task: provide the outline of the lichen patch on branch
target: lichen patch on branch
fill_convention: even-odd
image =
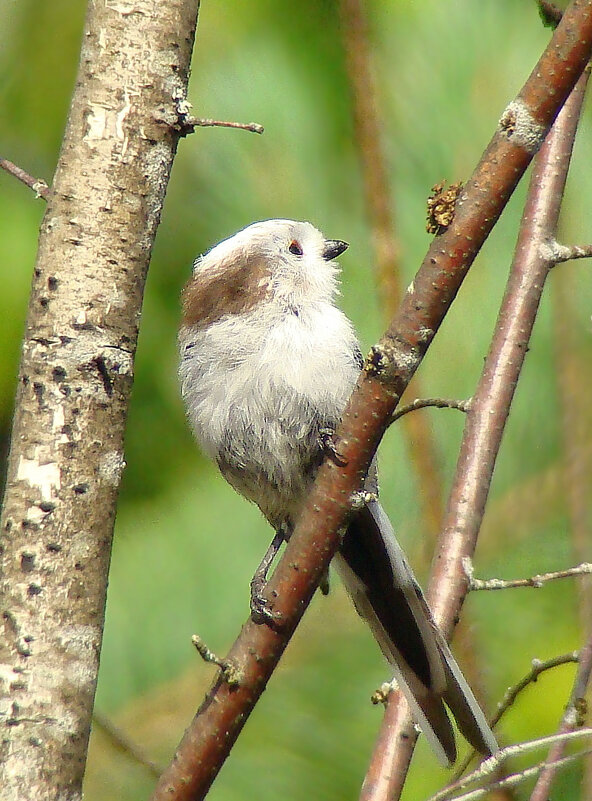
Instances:
[[[506,133],[507,138],[514,144],[523,147],[529,154],[536,154],[545,138],[546,129],[535,121],[526,105],[521,100],[516,99],[507,106],[500,119],[499,124],[501,130]]]

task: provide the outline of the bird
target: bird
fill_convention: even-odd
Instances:
[[[291,535],[328,447],[327,432],[335,432],[364,362],[354,327],[337,304],[340,269],[336,259],[348,248],[346,241],[327,238],[310,223],[285,219],[270,219],[251,224],[217,244],[194,262],[193,273],[182,293],[182,317],[179,332],[179,379],[190,425],[203,452],[215,462],[223,476],[236,491],[258,506],[276,534],[252,583],[252,610],[264,616],[265,608],[260,594],[268,568],[279,545]],[[368,623],[410,707],[413,718],[444,765],[453,764],[457,753],[455,735],[446,707],[450,710],[462,734],[475,749],[489,756],[497,750],[496,738],[438,627],[397,539],[392,525],[378,499],[375,463],[369,470],[362,503],[355,507],[339,550],[333,560],[358,613]]]

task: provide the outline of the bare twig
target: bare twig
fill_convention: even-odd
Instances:
[[[194,634],[191,639],[194,646],[203,660],[208,663],[213,664],[220,668],[225,679],[229,685],[234,686],[239,685],[241,677],[240,672],[234,664],[230,660],[218,657],[213,651],[212,652],[198,634]]]
[[[548,261],[550,267],[572,260],[592,257],[592,245],[588,244],[583,246],[575,245],[562,245],[554,240],[543,245],[543,254]]]
[[[502,763],[535,750],[555,745],[559,743],[563,745],[568,742],[581,740],[592,736],[592,728],[582,728],[576,731],[559,733],[509,746],[499,750],[496,754],[481,762],[475,770],[455,783],[449,785],[430,797],[429,801],[443,801],[450,798],[459,790],[463,790],[472,784],[494,774]],[[543,767],[544,762],[530,769],[535,775]],[[491,789],[491,785],[482,789],[486,790]],[[467,798],[468,796],[463,795],[457,797]]]
[[[502,779],[490,783],[484,787],[455,796],[451,801],[477,801],[500,790],[505,790],[518,785],[526,780],[535,776],[541,772],[545,766],[545,762],[540,762],[536,765],[531,767],[510,775],[506,776]],[[558,769],[564,767],[576,761],[592,754],[592,749],[585,749],[581,751],[562,758],[555,763]]]
[[[393,414],[390,423],[392,424],[405,415],[411,412],[428,407],[441,408],[446,408],[458,410],[466,413],[470,411],[471,403],[471,399],[461,400],[433,398],[420,398],[402,407]]]
[[[95,709],[92,718],[93,726],[101,730],[115,748],[126,755],[132,760],[140,764],[146,768],[154,778],[158,778],[162,772],[163,767],[152,761],[145,751],[107,717]]]
[[[47,199],[49,192],[49,188],[46,182],[41,179],[36,179],[24,170],[9,160],[0,157],[0,168],[4,170],[20,181],[35,192],[37,198]]]
[[[506,712],[514,703],[519,694],[531,683],[535,683],[540,675],[545,672],[559,666],[570,663],[578,663],[579,659],[579,651],[574,651],[546,660],[532,659],[532,669],[516,684],[508,689],[499,705],[495,714],[491,721],[491,725],[495,726]]]
[[[552,746],[547,757],[546,763],[531,794],[530,801],[547,801],[558,767],[562,761],[562,757],[568,734],[577,734],[582,731],[581,708],[592,673],[592,633],[579,654],[579,666],[573,686],[569,703],[566,708],[559,727],[559,736],[566,735],[565,739],[558,739]]]
[[[531,160],[534,153],[585,66],[592,51],[592,0],[574,0],[516,101],[511,104],[472,177],[468,180],[449,229],[433,242],[388,331],[372,349],[335,434],[345,465],[325,459],[277,568],[267,586],[266,599],[277,620],[273,627],[247,621],[228,656],[244,673],[239,687],[231,689],[221,677],[215,681],[177,750],[173,762],[162,775],[152,797],[154,801],[195,801],[204,797],[268,681],[340,543],[340,534],[350,513],[350,499],[365,475],[398,401],[420,363],[479,250]],[[513,114],[517,124],[508,124]]]
[[[546,583],[554,580],[592,574],[592,563],[583,563],[577,566],[563,570],[539,574],[531,577],[511,580],[495,579],[482,580],[474,578],[472,563],[470,559],[463,559],[463,566],[469,581],[468,591],[487,590],[499,590],[528,587],[533,588],[540,588]]]
[[[184,124],[187,128],[202,127],[224,127],[244,130],[259,134],[264,134],[264,128],[261,124],[253,122],[243,123],[232,121],[224,121],[207,118],[200,118],[189,116],[184,118]]]
[[[537,680],[542,673],[568,663],[577,663],[579,659],[579,653],[575,651],[546,660],[533,659],[531,670],[519,682],[508,689],[498,706],[497,710],[490,722],[491,727],[494,728],[506,712],[512,707],[520,693]],[[479,753],[473,750],[462,762],[456,770],[450,783],[458,782],[470,763]]]
[[[548,263],[541,255],[540,243],[554,235],[574,137],[588,75],[582,75],[577,86],[558,117],[535,162],[515,256],[492,342],[466,423],[448,508],[434,563],[435,567],[428,592],[428,599],[436,620],[446,635],[450,635],[466,594],[468,582],[463,566],[463,558],[472,555],[477,540],[499,447],[548,272]],[[390,799],[399,799],[415,741],[409,730],[409,718],[401,716],[400,727],[393,733],[401,741],[389,774],[396,777],[397,785],[390,788]],[[511,104],[501,122],[502,127],[515,128],[517,105]],[[572,3],[555,32],[554,37],[564,29],[575,7]]]

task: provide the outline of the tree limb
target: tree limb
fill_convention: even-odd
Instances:
[[[144,281],[179,135],[153,120],[153,108],[172,108],[186,93],[198,6],[194,0],[174,0],[158,6],[148,0],[135,0],[132,5],[96,0],[88,6],[79,71],[65,135],[41,230],[22,352],[5,496],[1,522],[2,566],[1,707],[4,714],[0,783],[3,801],[80,799],[101,645],[108,569],[117,495],[124,463],[123,435],[131,387]]]

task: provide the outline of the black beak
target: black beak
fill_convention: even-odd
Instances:
[[[344,252],[349,246],[345,241],[339,240],[326,240],[324,246],[322,255],[324,259],[328,261],[336,258]]]

